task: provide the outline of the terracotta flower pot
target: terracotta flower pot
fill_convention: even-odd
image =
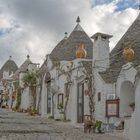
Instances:
[[[129,107],[130,106],[133,112],[135,109],[135,103],[134,102],[130,103]]]
[[[86,58],[87,53],[85,49],[84,48],[84,44],[80,44],[80,45],[76,51],[76,57],[79,58]]]
[[[134,53],[133,49],[132,49],[128,47],[126,48],[124,48],[123,53],[123,55],[125,62],[132,62],[134,58]]]

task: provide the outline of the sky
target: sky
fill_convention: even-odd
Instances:
[[[9,56],[12,56],[12,59],[20,66],[25,60],[28,53],[32,61],[38,63],[42,64],[45,58],[46,54],[50,53],[60,40],[64,38],[64,33],[67,32],[70,34],[76,25],[76,20],[77,16],[80,16],[81,22],[80,24],[88,35],[91,36],[97,32],[107,33],[113,35],[113,37],[110,41],[110,48],[112,49],[135,19],[139,13],[138,7],[140,3],[140,0],[0,0],[0,68],[4,63],[5,61],[9,59]]]

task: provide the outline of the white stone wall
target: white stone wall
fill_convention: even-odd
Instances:
[[[3,79],[8,79],[9,77],[9,71],[3,71]]]
[[[45,76],[47,75],[45,74],[43,78],[42,84],[41,99],[41,108],[40,112],[42,116],[49,116],[53,114],[51,113],[52,114],[47,114],[47,84],[45,82]],[[55,78],[57,78],[57,73],[56,69],[52,69],[52,62],[49,58],[48,56],[47,66],[46,73],[47,73],[48,70],[51,76],[51,79],[53,79],[53,81],[57,83],[59,81]],[[54,103],[55,101],[55,96],[54,98]]]
[[[135,131],[134,136],[135,136],[134,140],[139,140],[140,138],[140,100],[139,102],[140,96],[140,78],[137,82],[135,93],[136,97],[135,95],[135,122],[132,123],[134,123],[134,127],[132,127],[130,128],[135,130],[134,133]]]
[[[134,84],[135,78],[137,71],[132,65],[132,63],[127,63],[127,64],[123,66],[121,71],[117,80],[117,85],[116,92],[118,96],[119,98],[120,96],[120,117],[124,117],[124,113],[123,109],[122,105],[123,107],[123,103],[121,99],[121,94],[124,94],[122,93],[123,91],[122,92],[121,87],[123,83],[128,81],[132,83],[133,84]],[[128,96],[130,96],[129,94]]]
[[[93,82],[95,90],[95,117],[97,120],[101,120],[101,121],[105,122],[107,121],[105,116],[106,114],[106,102],[107,94],[115,94],[115,88],[114,84],[106,84],[104,80],[103,80],[98,72],[101,71],[105,71],[108,67],[109,69],[109,49],[110,51],[109,44],[109,36],[107,35],[101,34],[103,33],[97,33],[99,34],[95,34],[93,46],[93,66],[94,80]],[[101,101],[98,101],[98,93],[101,93]]]
[[[136,131],[135,126],[136,128],[135,121],[135,116],[136,118],[135,113],[131,116],[133,117],[127,118],[125,120],[125,124],[124,129],[125,127],[124,131],[124,135],[127,139],[131,140],[135,140],[135,129]],[[138,138],[137,140],[139,140]]]
[[[95,80],[95,87],[96,91],[95,98],[95,116],[96,120],[100,120],[104,122],[107,122],[106,113],[106,103],[107,95],[110,94],[115,94],[115,84],[106,84],[98,73],[99,72],[94,71],[95,73],[94,72]],[[98,95],[99,91],[101,94],[101,101],[98,101]]]
[[[25,74],[26,73],[21,72],[19,75],[19,86],[22,88],[24,88],[24,84],[23,80],[22,80]]]
[[[42,84],[42,88],[41,97],[41,112],[40,112],[42,116],[46,115],[47,113],[47,90],[45,82],[44,84],[45,78],[45,76],[44,76]]]
[[[79,60],[73,60],[74,64],[75,70],[72,71],[72,75],[71,78],[72,82],[70,90],[70,94],[67,109],[67,119],[72,120],[70,121],[74,124],[77,123],[77,87],[78,83],[84,81],[84,77],[85,79],[83,72],[82,73],[83,68],[75,68],[79,65],[82,65],[79,62]],[[64,74],[60,75],[56,69],[56,68],[51,69],[52,65],[52,64],[49,59],[48,64],[48,68],[51,75],[51,78],[54,80],[51,82],[53,85],[54,81],[55,83],[59,88],[59,89],[55,95],[54,98],[54,115],[55,119],[61,118],[60,112],[57,108],[58,100],[58,95],[59,93],[63,93],[64,95],[64,103],[65,101],[65,92],[66,94],[65,87],[65,83],[67,83],[66,75]],[[42,87],[42,92],[41,97],[42,95],[41,104],[41,114],[43,115],[47,115],[48,117],[47,110],[47,89],[45,84],[43,81]],[[90,114],[89,111],[89,101],[87,96],[84,96],[84,114]],[[69,65],[72,63],[65,61],[61,61],[61,68],[66,71],[67,71],[67,65]],[[85,83],[85,87],[86,89],[86,85]],[[44,82],[45,79],[43,79]],[[59,77],[57,76],[59,75]],[[45,76],[43,77],[45,78]]]
[[[21,103],[20,107],[21,109],[25,109],[25,110],[30,107],[32,102],[31,103],[32,99],[31,95],[29,89],[30,88],[25,88],[21,94]]]

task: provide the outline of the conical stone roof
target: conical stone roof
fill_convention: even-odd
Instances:
[[[58,44],[53,50],[50,55],[50,58],[53,60],[60,61],[64,60],[69,61],[76,59],[76,50],[78,46],[80,43],[84,43],[84,44],[86,48],[85,48],[87,52],[87,57],[85,58],[90,59],[92,59],[92,54],[93,44],[90,38],[85,32],[82,28],[80,24],[78,23],[80,22],[79,19],[76,26],[68,38],[64,38],[63,40],[58,43]]]
[[[11,59],[11,58],[10,56],[9,60],[6,61],[0,70],[0,81],[3,77],[3,72],[6,71],[8,72],[9,70],[9,75],[13,74],[11,73],[15,73],[15,72],[18,68],[17,64]]]
[[[29,58],[28,54],[27,57],[27,58],[19,68],[15,73],[12,78],[14,79],[12,80],[17,80],[19,76],[19,73],[22,72],[26,72],[28,68],[29,64],[33,63],[32,62]]]
[[[130,47],[134,50],[135,54],[135,58],[133,62],[134,67],[138,67],[136,66],[140,65],[140,13],[133,23],[126,32],[120,40],[112,51],[111,50],[110,57],[110,68],[105,72],[100,73],[103,79],[108,83],[112,83],[116,82],[119,75],[120,71],[122,67],[125,63],[123,58],[123,54],[122,54],[125,47]]]

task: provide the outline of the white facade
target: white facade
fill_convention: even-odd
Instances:
[[[92,38],[94,39],[93,48],[93,76],[94,76],[93,80],[93,85],[95,89],[95,99],[94,97],[95,105],[95,116],[96,120],[100,120],[104,122],[107,122],[107,118],[105,117],[106,111],[106,103],[107,95],[110,94],[114,94],[115,90],[114,84],[109,84],[105,83],[105,82],[100,75],[99,72],[104,71],[108,68],[109,68],[109,49],[110,51],[109,44],[109,38],[113,37],[112,36],[100,33],[96,33]],[[101,98],[99,101],[98,97],[100,93]]]
[[[51,87],[51,112],[49,113],[47,113],[47,104],[48,106],[47,100],[48,102],[47,95],[47,83],[44,82],[45,80],[46,75],[44,76],[42,86],[42,92],[41,97],[42,95],[41,104],[41,113],[44,117],[44,115],[48,116],[53,115],[53,109],[54,111],[54,118],[57,119],[61,119],[62,117],[61,111],[58,108],[58,102],[59,94],[63,94],[63,106],[65,106],[67,98],[66,95],[67,93],[66,88],[66,84],[68,83],[70,87],[69,92],[69,98],[67,106],[66,117],[67,120],[72,120],[70,121],[74,124],[78,122],[77,113],[77,97],[78,85],[79,83],[83,84],[83,90],[85,90],[87,89],[87,86],[84,80],[85,78],[85,74],[81,71],[85,69],[79,65],[81,65],[81,64],[78,59],[71,62],[67,61],[61,61],[60,64],[61,70],[64,70],[64,73],[57,69],[59,68],[55,67],[52,70],[52,64],[50,58],[48,61],[48,69],[50,70],[49,72],[51,76],[51,79],[53,79],[50,85]],[[84,103],[83,108],[84,112],[82,113],[90,115],[89,108],[89,97],[84,94],[84,91],[83,91],[83,95]],[[67,74],[63,74],[66,72],[69,72],[67,66],[69,66],[73,69],[71,69],[71,79],[68,79]],[[52,107],[52,95],[55,91],[56,92],[53,99],[54,99],[54,107]],[[70,82],[70,84],[68,80],[72,81]],[[71,67],[71,63],[73,66]],[[64,111],[64,108],[63,109]]]
[[[29,87],[25,87],[23,80],[24,75],[28,72],[27,71],[23,71],[22,73],[22,70],[19,74],[19,85],[22,90],[21,91],[21,100],[20,109],[22,109],[27,110],[29,107],[33,105],[33,98],[30,90]],[[37,70],[37,65],[34,63],[32,63],[28,65],[26,69],[29,71],[32,70]],[[40,97],[36,95],[36,101],[37,99],[36,105],[38,102],[38,98]],[[39,94],[38,90],[36,94],[38,93]]]
[[[136,77],[137,71],[132,65],[132,63],[126,63],[128,64],[124,65],[123,66],[118,79],[117,82],[117,94],[120,99],[120,117],[129,116],[131,116],[132,112],[131,111],[131,107],[130,109],[129,105],[132,101],[133,103],[135,99],[134,87],[135,77]]]
[[[133,127],[131,127],[131,131],[133,129],[135,133],[134,134],[134,140],[139,140],[140,136],[139,129],[140,131],[140,120],[139,122],[140,116],[140,104],[139,100],[140,96],[140,78],[138,78],[138,80],[136,84],[138,85],[136,85],[135,96],[135,114],[134,112],[135,116],[135,120],[133,122]]]

